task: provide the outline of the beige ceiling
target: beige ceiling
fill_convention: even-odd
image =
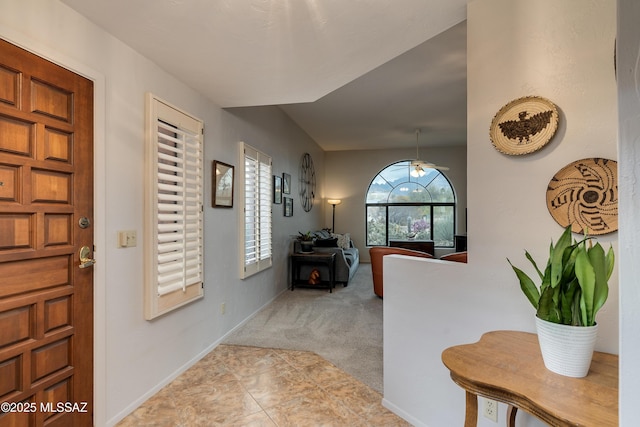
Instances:
[[[464,145],[466,141],[466,24],[466,0],[108,0],[61,0],[65,3],[224,108],[279,104],[324,150],[353,150],[416,146],[415,129],[422,128],[420,145]]]

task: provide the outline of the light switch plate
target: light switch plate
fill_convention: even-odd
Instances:
[[[118,231],[118,247],[122,248],[127,247],[133,247],[137,246],[137,234],[135,230],[128,230],[124,231]]]

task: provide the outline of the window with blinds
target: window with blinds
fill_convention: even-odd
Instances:
[[[183,112],[150,94],[147,98],[147,172],[145,230],[145,255],[146,259],[145,280],[145,317],[150,320],[197,299],[203,296],[203,122]]]
[[[241,199],[243,203],[243,226],[240,245],[243,249],[241,271],[241,277],[245,278],[272,266],[272,161],[271,157],[242,142],[243,164],[244,170],[242,175],[244,183],[240,186],[243,192]]]

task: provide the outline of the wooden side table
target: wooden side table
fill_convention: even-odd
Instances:
[[[553,426],[589,426],[593,427],[618,426],[618,355],[594,352],[589,374],[583,378],[573,378],[559,375],[545,369],[536,334],[512,331],[495,331],[484,334],[478,343],[450,347],[442,353],[442,360],[450,372],[452,380],[466,391],[466,404],[465,427],[477,426],[478,401],[477,396],[481,396],[508,404],[507,426],[514,427],[518,407]]]
[[[290,255],[291,263],[291,290],[293,291],[296,285],[319,287],[319,286],[326,285],[331,293],[335,285],[335,260],[336,254],[332,252],[328,253],[321,252],[315,253],[294,253]],[[300,268],[305,265],[316,265],[328,267],[329,273],[329,281],[324,281],[317,285],[309,285],[307,281],[300,279]]]

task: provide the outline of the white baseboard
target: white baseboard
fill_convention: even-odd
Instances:
[[[395,405],[387,400],[383,398],[382,402],[382,406],[383,406],[412,425],[416,427],[429,427],[409,414],[405,412]]]
[[[262,310],[288,289],[286,288],[279,293],[252,313],[241,322],[221,337],[176,370],[168,376],[113,417],[105,423],[107,427],[112,427],[134,411],[150,398],[175,379],[194,365],[212,351],[230,335],[245,324],[254,317]]]

